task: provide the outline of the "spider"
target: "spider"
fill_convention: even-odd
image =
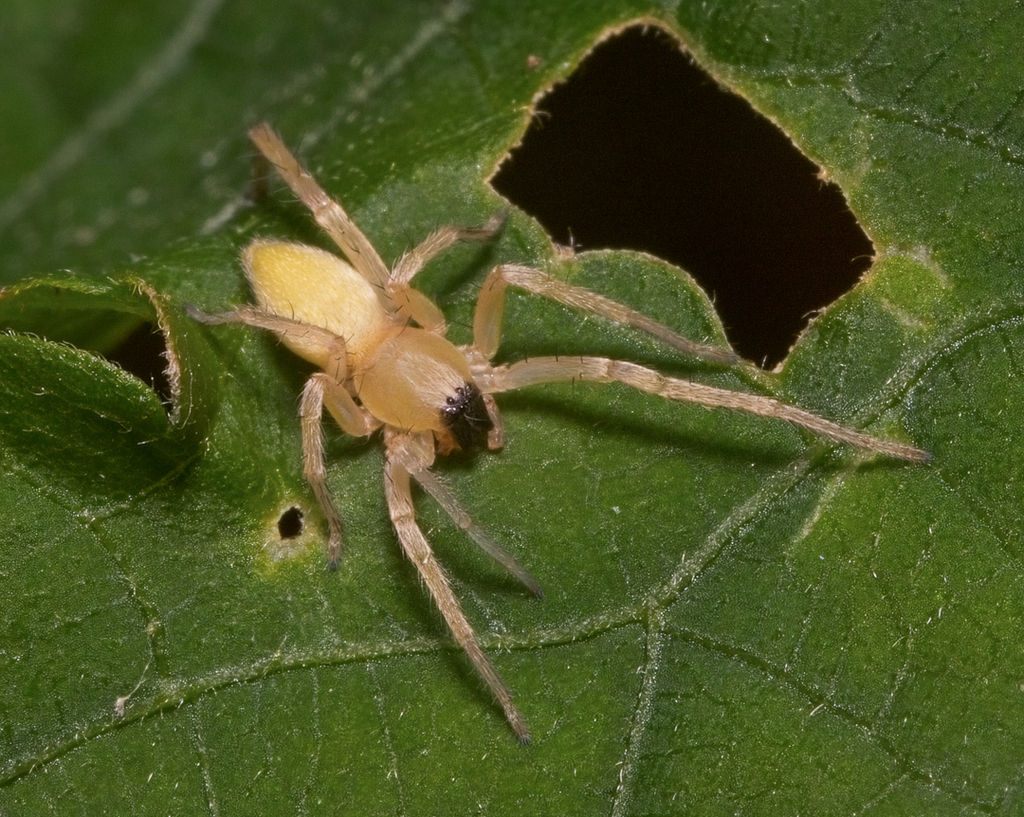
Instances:
[[[257,303],[214,315],[189,305],[188,314],[204,324],[241,323],[275,333],[288,348],[317,367],[303,389],[300,406],[304,474],[327,521],[329,566],[337,566],[342,546],[342,520],[327,488],[322,423],[324,409],[350,435],[367,436],[381,429],[386,452],[384,486],[390,518],[404,552],[417,569],[452,634],[494,696],[519,742],[529,743],[529,732],[508,688],[481,647],[442,568],[415,519],[410,483],[415,480],[485,552],[535,595],[542,596],[539,584],[502,546],[477,526],[431,469],[436,455],[461,450],[500,449],[505,441],[502,422],[493,395],[545,382],[570,381],[617,382],[660,397],[783,419],[837,441],[909,461],[926,461],[926,452],[907,445],[880,440],[769,397],[736,392],[670,377],[636,363],[593,356],[538,357],[496,367],[491,362],[499,346],[505,292],[509,285],[644,331],[684,354],[725,363],[737,360],[729,350],[697,344],[637,311],[595,293],[558,280],[536,269],[504,263],[491,270],[478,295],[471,344],[458,347],[446,339],[446,320],[437,305],[410,284],[425,264],[459,241],[487,241],[502,227],[502,216],[479,228],[442,227],[405,255],[390,270],[341,205],[327,195],[266,122],[253,127],[248,135],[265,161],[270,163],[346,257],[296,243],[257,239],[242,251],[242,264]]]

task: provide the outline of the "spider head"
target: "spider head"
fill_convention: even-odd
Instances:
[[[443,428],[453,438],[456,448],[468,451],[482,450],[487,447],[488,433],[492,430],[493,425],[479,390],[474,384],[467,382],[457,388],[454,394],[447,397],[440,411]]]

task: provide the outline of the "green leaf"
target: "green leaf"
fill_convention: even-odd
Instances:
[[[991,0],[956,9],[868,0],[765,3],[301,2],[287,8],[204,0],[139,9],[101,0],[75,0],[54,9],[15,0],[0,35],[5,149],[0,168],[0,316],[0,458],[0,593],[0,811],[13,814],[100,813],[726,814],[1017,814],[1024,725],[1021,555],[1024,249],[1017,204],[1024,192],[1019,13]],[[914,467],[824,445],[779,422],[664,403],[619,387],[540,386],[502,399],[509,440],[504,452],[438,464],[462,504],[543,582],[545,600],[528,598],[423,497],[419,519],[534,733],[532,746],[516,746],[497,709],[451,641],[392,533],[383,500],[381,444],[328,431],[329,483],[346,521],[346,554],[338,572],[324,571],[324,525],[302,477],[296,402],[308,369],[270,338],[240,326],[199,327],[183,315],[186,302],[217,311],[247,299],[237,253],[254,234],[328,244],[287,194],[253,208],[240,197],[249,177],[245,125],[270,118],[391,261],[441,223],[480,224],[503,205],[485,181],[527,124],[531,98],[567,73],[605,31],[642,17],[674,29],[704,65],[773,119],[840,184],[879,255],[864,283],[816,319],[777,374],[693,364],[632,333],[521,294],[510,298],[502,361],[554,351],[626,356],[686,378],[777,396],[839,421],[929,449],[933,463]],[[489,267],[502,260],[537,265],[638,307],[699,340],[722,340],[714,308],[684,273],[637,253],[594,253],[561,263],[537,225],[515,212],[498,243],[454,250],[417,280],[452,318],[454,338],[465,342],[476,290]],[[178,374],[170,407],[144,382],[101,357],[140,320],[160,328]],[[293,506],[305,514],[302,535],[282,539],[277,520]]]

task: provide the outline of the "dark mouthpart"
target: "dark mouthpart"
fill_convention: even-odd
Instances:
[[[493,426],[480,391],[474,384],[467,382],[457,388],[454,394],[448,397],[440,410],[442,424],[452,435],[461,449],[468,451],[482,450],[487,444],[487,437]]]

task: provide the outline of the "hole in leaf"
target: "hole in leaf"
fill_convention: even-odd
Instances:
[[[111,348],[103,352],[103,356],[152,387],[165,407],[171,407],[173,400],[173,395],[167,372],[166,346],[163,335],[157,325],[147,322],[141,324]]]
[[[283,512],[279,518],[277,525],[279,535],[281,539],[292,539],[301,535],[304,529],[304,515],[300,508],[293,506]]]
[[[796,149],[788,137],[740,97],[723,89],[684,52],[680,42],[659,27],[635,24],[596,45],[567,80],[540,98],[532,125],[491,180],[496,190],[539,221],[556,242],[583,250],[603,248],[637,249],[653,254],[687,269],[712,297],[733,347],[743,356],[768,368],[783,359],[811,315],[851,288],[870,265],[874,250],[835,184],[824,183],[819,168]]]

